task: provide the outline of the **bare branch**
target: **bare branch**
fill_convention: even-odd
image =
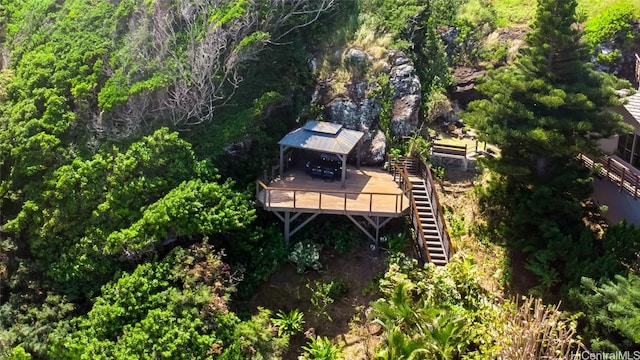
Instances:
[[[186,130],[195,125],[213,120],[218,109],[230,101],[243,79],[240,73],[241,64],[257,60],[266,45],[279,40],[294,31],[310,25],[335,6],[335,0],[248,0],[242,10],[226,13],[229,9],[244,4],[231,0],[157,0],[151,8],[142,5],[139,11],[131,15],[122,50],[116,56],[118,60],[115,67],[105,69],[105,73],[113,76],[124,73],[129,86],[137,90],[129,92],[127,102],[93,116],[94,120],[90,127],[101,136],[114,139],[125,138],[137,133],[149,125],[168,124],[179,130]]]

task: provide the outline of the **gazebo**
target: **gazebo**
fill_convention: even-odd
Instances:
[[[364,132],[344,128],[341,124],[313,120],[308,122],[303,126],[290,132],[279,141],[280,149],[280,170],[284,169],[284,152],[290,148],[306,150],[323,153],[336,155],[342,162],[342,172],[341,176],[342,188],[345,188],[346,173],[347,165],[347,157],[356,146],[360,146]],[[360,152],[358,149],[357,154],[357,167],[360,168]]]

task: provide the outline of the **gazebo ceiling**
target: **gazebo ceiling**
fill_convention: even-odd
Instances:
[[[363,132],[344,128],[342,125],[328,122],[314,120],[309,122],[302,127],[292,131],[282,138],[278,143],[281,146],[327,153],[345,155],[350,153],[352,149],[356,146],[364,134]]]

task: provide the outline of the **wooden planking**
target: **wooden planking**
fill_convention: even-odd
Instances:
[[[346,189],[341,189],[341,182],[337,180],[333,181],[321,178],[313,178],[302,170],[291,170],[286,172],[284,178],[279,178],[271,182],[267,189],[261,188],[256,199],[267,209],[275,211],[314,212],[341,214],[349,213],[356,215],[393,216],[399,216],[408,209],[410,203],[408,195],[403,193],[391,175],[378,168],[364,168],[358,169],[347,169]]]

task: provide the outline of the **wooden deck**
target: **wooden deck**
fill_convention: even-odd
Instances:
[[[321,178],[313,178],[302,170],[287,170],[284,177],[278,177],[267,185],[260,181],[257,182],[256,199],[266,210],[301,213],[313,213],[395,217],[399,217],[409,210],[410,202],[410,184],[403,187],[394,181],[393,177],[382,169],[363,167],[359,169],[347,169],[346,188],[342,189],[340,180],[333,181]]]

